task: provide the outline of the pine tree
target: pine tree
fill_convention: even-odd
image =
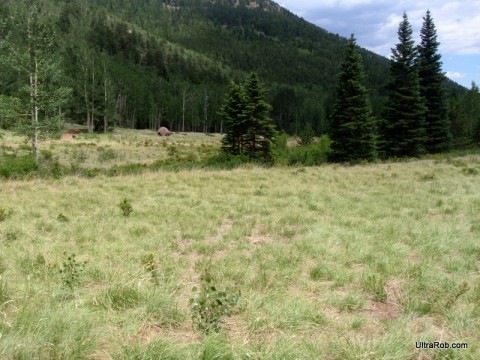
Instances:
[[[248,100],[248,115],[246,137],[245,151],[248,156],[253,159],[259,159],[265,161],[271,161],[271,152],[273,143],[276,133],[275,127],[270,116],[272,108],[265,100],[265,95],[266,91],[263,84],[256,73],[251,73],[244,86]]]
[[[245,90],[242,85],[233,83],[230,86],[229,94],[225,98],[224,102],[220,109],[220,115],[223,119],[223,123],[225,130],[225,135],[222,141],[222,150],[226,153],[237,155],[243,154],[244,150],[243,136],[246,132],[248,113],[248,102]]]
[[[439,43],[437,39],[436,29],[431,16],[430,11],[427,11],[420,34],[421,38],[421,43],[418,49],[419,54],[418,59],[418,67],[419,73],[421,94],[424,100],[426,108],[425,121],[427,138],[426,143],[426,150],[431,153],[438,153],[450,149],[452,144],[452,135],[450,131],[451,124],[447,115],[447,104],[443,85],[444,77],[442,70],[441,56],[438,52]]]
[[[332,152],[331,157],[332,161],[346,162],[362,160],[373,160],[376,156],[376,145],[375,126],[372,114],[372,110],[367,90],[363,84],[364,78],[364,73],[362,59],[356,48],[356,40],[353,33],[347,45],[345,59],[340,68],[339,82],[337,88],[337,96],[333,112],[331,127]]]
[[[417,54],[412,37],[412,29],[405,12],[402,21],[399,26],[398,34],[399,42],[392,50],[391,64],[390,68],[391,76],[391,81],[388,86],[389,96],[381,129],[382,140],[381,145],[383,155],[390,157],[416,156],[425,153],[426,130],[425,125],[425,106],[421,96],[419,80],[415,62]]]
[[[222,141],[222,150],[227,153],[235,155],[245,155],[252,159],[267,161],[271,161],[271,156],[272,144],[276,135],[276,131],[269,114],[271,110],[271,106],[264,100],[265,94],[265,89],[257,74],[252,73],[244,84],[231,84],[229,93],[226,97],[220,110],[220,114],[223,118],[223,122],[226,134]]]

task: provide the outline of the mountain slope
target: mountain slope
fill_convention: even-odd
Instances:
[[[240,0],[43,0],[48,18],[55,22],[60,30],[60,40],[64,52],[66,73],[75,91],[69,114],[73,118],[84,119],[90,107],[90,117],[97,119],[108,113],[110,118],[115,116],[119,124],[124,126],[156,128],[160,123],[177,130],[220,131],[221,125],[217,112],[229,82],[243,79],[248,72],[256,71],[267,84],[275,122],[280,128],[292,133],[301,131],[309,122],[318,133],[327,131],[329,114],[335,87],[338,65],[343,59],[345,39],[317,27],[296,16],[270,0],[246,1]],[[374,111],[379,115],[384,99],[384,85],[388,80],[389,60],[368,51],[361,50],[367,76],[366,83],[371,92]],[[108,77],[112,103],[103,105],[102,94]],[[84,98],[91,99],[91,104],[85,103]]]

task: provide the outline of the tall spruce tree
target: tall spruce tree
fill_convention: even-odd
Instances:
[[[390,71],[391,75],[391,80],[388,86],[389,95],[384,117],[381,128],[381,148],[384,156],[389,157],[417,156],[425,152],[426,133],[425,122],[425,106],[420,93],[420,84],[416,64],[417,52],[412,39],[412,29],[405,12],[402,21],[399,26],[398,34],[399,42],[392,51]]]
[[[222,116],[226,134],[222,141],[222,150],[227,153],[235,155],[245,155],[254,160],[271,161],[272,157],[271,153],[276,131],[269,114],[271,110],[271,106],[264,100],[265,94],[264,86],[256,73],[252,73],[244,84],[231,84],[229,93],[225,98],[224,102],[220,110],[220,115]]]
[[[437,52],[440,44],[437,40],[436,29],[429,10],[427,11],[420,34],[421,38],[421,43],[418,49],[418,69],[419,73],[421,94],[424,100],[426,108],[425,121],[427,138],[426,143],[426,151],[432,153],[438,153],[450,149],[452,145],[452,135],[450,131],[451,125],[448,116],[446,99],[443,84],[445,78],[442,71],[441,55]]]
[[[367,90],[363,84],[364,78],[364,72],[362,59],[356,47],[356,40],[353,34],[348,42],[344,61],[341,65],[337,89],[337,96],[333,112],[331,127],[332,152],[331,157],[332,161],[346,162],[362,160],[373,160],[376,156],[376,143],[375,126],[372,114],[372,110]]]
[[[245,90],[241,84],[232,83],[219,112],[223,119],[223,124],[225,131],[225,135],[222,141],[222,150],[226,153],[234,155],[239,155],[244,153],[244,141],[243,137],[246,132],[247,121],[248,117],[248,102]]]
[[[248,119],[246,133],[245,153],[251,158],[266,161],[271,161],[271,152],[273,143],[276,133],[275,127],[270,116],[272,108],[265,100],[266,91],[263,84],[256,73],[251,73],[244,85],[245,91],[248,98]]]

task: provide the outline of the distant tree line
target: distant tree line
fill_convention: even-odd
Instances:
[[[387,86],[388,98],[383,114],[378,120],[374,120],[367,90],[364,85],[364,72],[353,34],[348,44],[344,62],[341,66],[330,131],[332,143],[331,160],[347,162],[380,158],[417,156],[427,153],[437,153],[478,143],[480,126],[480,96],[477,85],[472,83],[472,88],[462,96],[462,100],[455,94],[449,99],[446,94],[445,83],[435,26],[429,10],[427,11],[420,34],[421,42],[419,46],[415,46],[412,36],[412,29],[405,12],[398,30],[398,42],[392,50],[390,70],[390,81]]]
[[[375,156],[408,156],[477,144],[480,137],[479,122],[480,104],[478,88],[474,83],[469,91],[448,80],[442,75],[434,25],[428,13],[422,34],[422,44],[416,48],[409,38],[409,25],[406,16],[401,42],[394,51],[389,70],[388,60],[353,45],[345,39],[322,30],[268,1],[258,1],[259,7],[251,10],[247,1],[178,1],[156,0],[140,1],[118,0],[6,0],[0,4],[0,66],[0,127],[9,128],[22,124],[23,131],[33,135],[57,131],[58,127],[47,126],[65,119],[87,125],[88,131],[106,131],[114,126],[155,129],[163,125],[174,131],[223,132],[227,129],[222,105],[230,83],[243,84],[249,73],[256,72],[269,90],[264,92],[264,100],[272,106],[269,116],[278,130],[308,139],[314,135],[331,134],[334,148],[341,142],[342,132],[335,133],[342,122],[341,100],[342,75],[337,77],[337,68],[342,59],[342,48],[349,47],[351,67],[360,69],[355,81],[364,101],[359,104],[373,121],[373,141],[375,145]],[[36,94],[33,73],[14,59],[15,52],[34,56],[47,53],[37,79],[44,77],[49,81],[39,81]],[[24,22],[34,7],[39,31],[34,33],[40,37],[33,42],[39,51],[28,52],[29,40],[24,31],[30,26]],[[400,104],[409,100],[409,113],[401,114]],[[348,96],[353,87],[343,94]],[[340,74],[348,70],[341,67]]]

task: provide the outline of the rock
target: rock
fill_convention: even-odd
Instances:
[[[171,134],[171,132],[167,129],[169,128],[164,127],[160,127],[157,132],[159,136],[170,136]]]

